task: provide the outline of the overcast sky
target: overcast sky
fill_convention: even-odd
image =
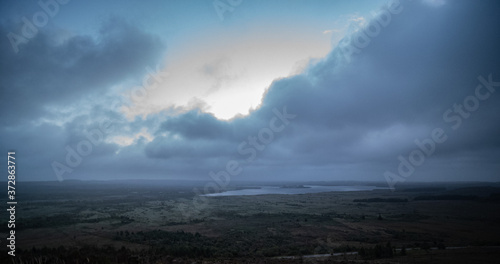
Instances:
[[[4,0],[0,5],[0,63],[1,151],[16,151],[18,180],[109,179],[184,179],[209,180],[228,174],[235,180],[308,180],[439,181],[500,181],[500,4],[496,1],[435,0],[391,1],[252,1],[248,0],[152,1],[101,1],[57,0],[25,1]]]

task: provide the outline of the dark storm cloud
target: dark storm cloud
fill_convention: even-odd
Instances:
[[[2,52],[5,61],[0,64],[7,77],[1,83],[3,109],[9,100],[26,108],[16,115],[5,112],[2,119],[3,133],[14,143],[1,142],[2,150],[14,144],[25,152],[46,153],[50,155],[32,155],[34,168],[44,168],[42,178],[54,179],[49,164],[54,160],[64,159],[66,145],[74,146],[85,137],[84,131],[98,127],[100,120],[112,120],[115,130],[108,137],[136,133],[147,127],[154,139],[138,138],[132,145],[122,146],[108,142],[97,147],[69,177],[79,178],[152,178],[156,177],[209,179],[208,172],[222,170],[229,160],[239,160],[244,168],[242,178],[261,180],[301,179],[338,180],[360,179],[384,181],[384,171],[397,169],[399,155],[407,156],[416,146],[414,141],[429,138],[433,129],[442,128],[448,140],[436,146],[436,150],[409,180],[498,180],[500,168],[500,105],[499,86],[495,86],[487,99],[478,101],[477,109],[465,117],[455,112],[455,106],[476,95],[476,87],[483,82],[478,77],[500,83],[500,40],[498,32],[500,6],[494,1],[450,1],[438,7],[423,4],[419,1],[401,1],[403,9],[401,13],[393,15],[390,23],[362,49],[347,59],[344,49],[337,47],[323,60],[309,66],[302,74],[274,81],[264,96],[261,107],[246,117],[223,121],[196,109],[175,116],[167,111],[129,122],[114,109],[104,105],[91,105],[88,112],[72,116],[61,125],[23,123],[12,127],[14,117],[33,120],[46,115],[43,107],[49,105],[60,107],[76,102],[82,97],[99,95],[112,85],[130,78],[140,78],[145,66],[153,65],[162,47],[158,40],[119,20],[112,20],[102,28],[100,43],[88,37],[72,37],[62,44],[54,45],[42,34],[28,44],[18,56]],[[273,133],[273,140],[249,162],[248,153],[242,155],[240,146],[249,147],[249,137],[257,137],[285,107],[288,114],[296,115],[282,131]],[[15,94],[16,98],[8,99],[5,94]],[[348,36],[342,44],[354,40]]]
[[[147,66],[155,65],[164,52],[165,47],[158,38],[120,19],[108,19],[102,26],[97,37],[75,35],[58,42],[53,40],[60,38],[53,28],[41,31],[26,44],[22,45],[18,54],[14,53],[7,37],[0,41],[1,54],[0,67],[2,74],[0,97],[2,115],[1,124],[2,137],[1,150],[13,149],[19,152],[22,158],[29,159],[31,171],[27,172],[26,179],[37,179],[56,180],[50,166],[54,160],[64,160],[66,146],[74,146],[84,138],[84,132],[97,126],[99,120],[112,120],[117,128],[124,128],[124,116],[109,107],[114,99],[106,97],[113,85],[136,79],[141,80]],[[115,153],[117,145],[104,143],[92,150],[92,157],[97,158]],[[11,27],[0,26],[0,35],[5,36]],[[45,120],[54,120],[62,124],[43,123]],[[135,123],[130,123],[126,126],[133,129]]]
[[[96,39],[89,36],[72,36],[58,43],[54,39],[57,34],[49,30],[41,31],[23,47],[18,53],[14,53],[7,38],[2,38],[0,45],[2,52],[0,67],[2,74],[0,103],[3,114],[2,125],[12,124],[23,120],[32,120],[47,114],[47,107],[67,107],[82,97],[101,96],[105,94],[111,86],[138,77],[145,72],[145,67],[155,64],[159,56],[163,52],[164,46],[159,39],[146,33],[124,21],[119,19],[111,19],[104,23]],[[3,25],[0,29],[0,35],[5,36],[9,30]]]
[[[489,148],[490,159],[499,159],[498,153],[499,141],[497,136],[500,132],[499,101],[498,95],[494,93],[485,101],[480,101],[479,109],[466,118],[461,118],[463,123],[456,131],[449,128],[456,123],[443,120],[443,114],[455,104],[463,104],[466,97],[475,94],[475,89],[480,82],[477,77],[481,75],[487,79],[491,73],[494,81],[500,82],[498,28],[498,4],[491,2],[476,4],[465,2],[450,3],[438,8],[429,7],[416,3],[403,2],[405,6],[402,14],[393,16],[391,23],[358,54],[354,54],[350,62],[346,61],[342,49],[333,50],[328,58],[309,69],[306,77],[296,77],[276,82],[267,93],[261,111],[269,111],[268,107],[278,103],[287,105],[291,112],[300,115],[293,124],[301,128],[302,134],[294,134],[289,146],[295,154],[289,157],[299,163],[306,161],[317,164],[358,163],[358,169],[373,161],[385,164],[389,170],[399,154],[405,155],[415,147],[414,140],[429,137],[431,130],[438,127],[446,129],[450,140],[437,151],[435,159],[446,153],[446,157],[462,158],[462,152],[472,150],[466,156],[483,156],[485,150]],[[481,159],[476,159],[469,169],[489,167],[488,179],[493,179],[497,165],[491,166],[490,162],[481,163]],[[458,171],[450,170],[448,174],[434,175],[442,179],[451,179]]]
[[[224,138],[229,139],[233,136],[233,132],[229,123],[216,119],[213,115],[194,110],[173,118],[169,119],[162,124],[160,131],[167,131],[172,133],[181,135],[189,139],[199,138],[210,139]]]
[[[334,49],[328,57],[308,69],[304,74],[275,81],[265,95],[261,107],[247,117],[226,122],[216,119],[212,116],[194,111],[170,119],[162,124],[160,131],[177,135],[176,140],[166,136],[159,136],[145,148],[149,157],[175,161],[180,157],[193,160],[214,157],[220,158],[215,168],[222,168],[229,159],[245,160],[246,156],[238,153],[238,146],[266,126],[273,116],[273,109],[286,106],[288,112],[297,116],[285,131],[276,135],[274,141],[258,154],[258,159],[248,166],[246,174],[252,177],[271,175],[297,179],[310,176],[314,170],[314,176],[323,179],[342,179],[346,178],[382,180],[384,171],[397,168],[397,155],[406,155],[416,147],[414,141],[429,138],[434,128],[443,128],[449,140],[436,148],[436,152],[426,160],[432,170],[423,168],[411,180],[487,179],[495,179],[500,145],[497,135],[500,131],[498,94],[493,93],[467,118],[461,118],[462,124],[457,130],[450,128],[457,123],[444,120],[442,115],[449,109],[454,110],[454,104],[463,104],[466,97],[474,94],[481,75],[487,79],[490,73],[494,81],[500,81],[498,40],[496,25],[500,24],[497,16],[498,6],[492,2],[473,4],[469,2],[456,2],[437,7],[403,1],[403,13],[392,16],[392,21],[359,53],[346,60],[344,51],[340,48]],[[457,160],[467,160],[456,168],[444,169]],[[481,175],[471,174],[473,170],[481,171]]]
[[[393,169],[397,164],[397,155],[406,155],[416,147],[414,139],[422,140],[429,137],[434,128],[443,128],[447,134],[450,141],[436,147],[437,151],[429,160],[441,161],[443,168],[452,160],[468,160],[472,157],[490,157],[486,159],[475,159],[469,165],[467,172],[480,168],[483,174],[468,175],[469,179],[495,179],[498,165],[492,165],[491,160],[500,160],[498,135],[500,131],[499,98],[495,92],[485,101],[479,101],[479,107],[466,118],[460,117],[462,124],[455,130],[451,128],[457,122],[443,119],[443,114],[449,109],[454,110],[454,104],[463,104],[467,96],[475,96],[475,89],[480,83],[477,77],[482,76],[487,79],[490,73],[495,82],[500,82],[500,59],[498,31],[494,25],[500,24],[498,16],[498,4],[491,2],[476,4],[461,1],[436,8],[424,5],[419,2],[411,3],[403,1],[404,9],[402,13],[392,17],[392,22],[377,35],[367,47],[347,61],[341,48],[334,49],[324,61],[310,67],[305,74],[276,81],[267,92],[262,106],[258,111],[262,118],[278,105],[286,105],[290,112],[298,116],[292,123],[293,133],[280,143],[275,143],[263,153],[262,159],[275,160],[287,159],[289,166],[299,167],[313,165],[326,168],[316,175],[339,177],[347,171],[332,175],[332,165],[342,167],[347,164],[354,164],[350,171],[371,171],[371,177],[380,177],[384,171]],[[429,174],[436,179],[452,179],[463,172],[451,169],[446,173],[442,172]],[[273,152],[280,145],[289,151]],[[452,112],[452,116],[458,118],[459,114]],[[419,180],[417,173],[413,180]]]

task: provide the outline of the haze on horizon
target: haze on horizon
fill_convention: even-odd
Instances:
[[[407,181],[500,181],[500,175],[500,30],[500,4],[496,1],[437,0],[391,1],[225,1],[68,1],[42,0],[48,7],[33,1],[1,1],[0,48],[1,151],[16,151],[18,179],[26,181],[140,179],[210,180],[223,170],[235,180],[260,181],[385,181],[388,174]]]

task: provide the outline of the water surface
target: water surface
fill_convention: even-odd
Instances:
[[[371,191],[377,189],[389,189],[387,188],[372,186],[325,186],[305,185],[301,188],[286,188],[275,186],[262,186],[259,188],[246,189],[225,191],[224,192],[207,194],[201,196],[227,196],[250,195],[277,194],[296,194],[315,193],[337,191],[337,192],[356,191]]]

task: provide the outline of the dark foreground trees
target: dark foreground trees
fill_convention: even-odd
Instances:
[[[378,244],[371,248],[365,248],[363,247],[359,249],[358,253],[362,258],[367,259],[391,258],[394,256],[394,251],[392,247],[390,242],[389,241],[386,245]]]

